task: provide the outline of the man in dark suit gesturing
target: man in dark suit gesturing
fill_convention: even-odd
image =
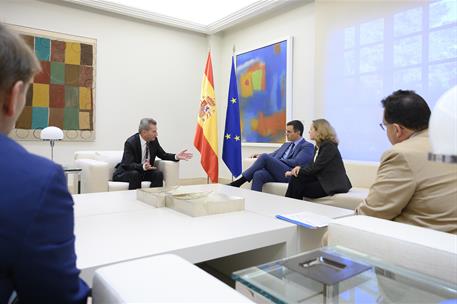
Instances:
[[[285,172],[296,166],[302,166],[306,165],[312,161],[314,148],[313,144],[306,141],[302,136],[304,128],[303,124],[299,120],[294,120],[287,123],[286,128],[286,134],[288,142],[284,143],[279,149],[270,154],[261,154],[257,159],[253,165],[243,172],[241,177],[230,184],[232,186],[239,187],[246,182],[252,180],[252,184],[251,189],[255,191],[262,191],[263,184],[269,182],[288,182],[290,178],[285,176]],[[254,155],[256,158],[258,155]]]
[[[19,37],[0,24],[0,182],[0,303],[6,303],[14,297],[13,291],[15,291],[20,303],[85,303],[90,289],[79,277],[79,271],[76,266],[73,201],[68,191],[62,167],[44,158],[31,154],[7,136],[14,126],[25,105],[27,92],[33,77],[40,69],[40,65],[32,52]]]
[[[122,160],[116,167],[113,177],[113,181],[129,182],[129,190],[141,188],[141,181],[151,181],[150,187],[161,187],[163,184],[163,174],[153,166],[156,156],[163,160],[177,161],[182,160],[188,160],[192,158],[192,154],[184,150],[176,154],[166,153],[160,145],[158,140],[157,123],[154,119],[148,118],[144,118],[140,121],[139,128],[139,132],[133,135],[126,140],[124,147],[124,152]]]

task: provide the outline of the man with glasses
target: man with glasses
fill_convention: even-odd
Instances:
[[[255,191],[262,191],[263,184],[269,182],[280,182],[287,183],[291,177],[285,177],[285,172],[297,166],[304,166],[312,161],[314,150],[314,146],[305,140],[302,136],[304,129],[303,125],[299,120],[294,120],[287,123],[286,128],[286,135],[288,142],[284,143],[279,149],[270,154],[254,155],[257,159],[253,165],[244,172],[240,178],[228,184],[235,187],[239,187],[248,181],[252,181],[251,189]]]
[[[371,187],[367,198],[356,208],[356,213],[429,228],[446,232],[457,234],[457,166],[449,164],[428,161],[427,153],[431,151],[428,134],[428,126],[431,112],[425,100],[413,91],[398,90],[383,100],[384,114],[383,123],[379,124],[386,134],[393,146],[382,155],[376,181]]]

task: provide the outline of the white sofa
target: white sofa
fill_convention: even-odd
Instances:
[[[367,197],[369,188],[375,181],[379,164],[378,162],[356,161],[345,160],[344,165],[348,176],[353,186],[351,190],[347,193],[342,193],[316,199],[306,198],[307,201],[318,203],[349,209],[354,209],[361,203],[363,199]],[[283,196],[285,195],[288,183],[271,182],[264,184],[262,191],[268,193]],[[255,162],[256,158],[245,158],[243,161],[243,170],[245,170]],[[250,184],[246,184],[242,187],[251,188]]]
[[[88,193],[113,191],[128,190],[128,183],[124,182],[118,182],[112,181],[112,178],[115,167],[122,159],[123,151],[104,151],[78,151],[74,153],[74,160],[75,166],[82,169],[81,178],[81,193]],[[177,185],[179,181],[179,162],[156,160],[154,166],[163,173],[164,179],[164,184],[171,186]],[[142,182],[142,187],[145,188],[150,186],[150,182]]]
[[[455,235],[421,227],[365,216],[352,216],[333,220],[328,227],[328,245],[344,247],[379,259],[383,261],[429,275],[453,284],[457,284],[457,236]]]

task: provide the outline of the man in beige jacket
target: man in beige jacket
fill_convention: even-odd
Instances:
[[[381,127],[386,130],[389,141],[394,145],[383,154],[378,171],[376,180],[371,187],[367,198],[356,208],[356,213],[429,228],[445,232],[457,234],[457,165],[428,161],[427,157],[431,149],[427,130],[430,116],[430,110],[424,99],[412,91],[403,91],[399,90],[381,101],[384,108],[384,118]]]

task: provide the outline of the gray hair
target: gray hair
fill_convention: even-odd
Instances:
[[[151,118],[143,118],[142,120],[141,118],[139,125],[138,132],[141,133],[141,131],[145,131],[149,130],[149,126],[150,124],[157,125],[157,121]]]

